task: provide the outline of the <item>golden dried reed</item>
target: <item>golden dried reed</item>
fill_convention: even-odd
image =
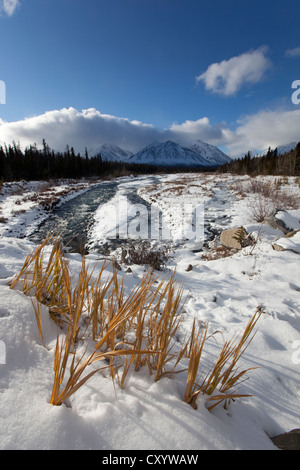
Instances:
[[[223,401],[228,402],[234,398],[244,396],[236,393],[235,388],[244,379],[246,372],[254,368],[242,370],[238,369],[238,362],[253,338],[253,330],[262,312],[261,307],[256,311],[238,342],[234,338],[230,341],[226,341],[213,367],[199,385],[197,381],[200,362],[208,332],[208,324],[196,327],[195,321],[189,338],[178,347],[176,340],[183,319],[182,312],[182,300],[184,289],[177,287],[174,272],[167,281],[160,281],[150,272],[145,274],[129,295],[125,295],[124,277],[121,279],[113,265],[111,273],[107,278],[109,263],[105,261],[97,274],[87,266],[85,256],[81,256],[81,268],[76,279],[71,276],[68,261],[64,258],[62,245],[59,240],[49,236],[32,254],[27,256],[19,274],[14,277],[10,283],[11,289],[21,285],[25,294],[35,296],[37,301],[33,303],[39,333],[44,344],[40,311],[40,302],[48,306],[50,316],[59,326],[54,356],[54,376],[50,404],[61,405],[92,377],[99,370],[109,369],[112,379],[118,378],[119,385],[123,388],[131,366],[137,371],[142,367],[146,366],[156,382],[165,376],[181,372],[177,368],[184,356],[188,356],[187,378],[184,400],[195,408],[199,392],[204,394],[215,404],[208,406],[209,411]],[[78,346],[91,339],[93,343],[92,352],[88,354],[86,349],[79,357]],[[46,262],[44,250],[51,241],[52,245]],[[94,366],[100,361],[105,364]],[[121,370],[121,377],[117,374]]]

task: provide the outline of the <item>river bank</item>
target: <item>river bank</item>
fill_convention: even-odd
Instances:
[[[161,209],[169,220],[172,239],[170,256],[164,269],[154,272],[162,280],[168,280],[173,272],[178,285],[183,286],[184,312],[178,343],[191,331],[194,320],[199,325],[209,322],[209,333],[218,332],[205,344],[205,356],[198,372],[208,374],[207,365],[216,359],[223,342],[242,332],[259,305],[265,310],[257,325],[257,333],[242,359],[242,368],[253,368],[239,387],[239,393],[251,396],[232,401],[228,409],[219,406],[208,412],[205,396],[199,395],[197,411],[183,401],[186,371],[155,382],[146,369],[129,371],[125,387],[121,389],[106,375],[96,374],[74,394],[66,405],[56,407],[49,404],[53,379],[53,359],[58,328],[49,316],[47,306],[41,306],[45,348],[41,342],[31,299],[18,290],[10,290],[8,283],[21,268],[27,255],[37,246],[26,237],[33,219],[38,223],[46,215],[38,210],[33,201],[23,201],[24,205],[16,204],[25,194],[3,194],[0,199],[2,215],[9,219],[1,224],[0,251],[0,337],[6,353],[0,365],[0,412],[1,418],[0,443],[1,449],[86,449],[109,450],[193,450],[250,449],[277,450],[270,438],[299,426],[300,394],[299,355],[300,333],[300,288],[299,253],[290,249],[279,251],[272,248],[275,242],[280,245],[283,234],[282,230],[254,220],[253,211],[257,194],[246,192],[249,182],[246,177],[185,175],[182,182],[183,175],[166,175],[156,179],[124,179],[118,182],[120,194],[127,195],[133,189],[148,202]],[[180,241],[178,230],[182,217],[177,205],[192,202],[196,205],[204,202],[206,235],[204,250],[195,249],[194,240]],[[256,243],[229,254],[209,257],[221,230],[242,226],[255,237]],[[112,198],[95,209],[89,232],[90,242],[106,237],[113,226],[110,211]],[[124,293],[127,297],[148,270],[146,266],[133,264],[129,273],[126,265],[121,263],[117,278],[124,282]],[[76,279],[81,267],[81,254],[65,252],[68,265]],[[104,262],[95,248],[86,255],[87,264],[98,273]],[[279,214],[296,231],[300,218],[299,207]],[[299,194],[299,188],[292,177],[283,189],[290,194]],[[270,182],[274,188],[274,179],[262,178],[259,183]],[[78,193],[92,189],[86,186],[79,189]],[[12,216],[16,208],[25,212]],[[210,239],[213,228],[216,232],[216,239]],[[65,197],[75,197],[75,191]]]

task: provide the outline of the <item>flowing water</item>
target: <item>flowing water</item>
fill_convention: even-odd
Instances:
[[[136,193],[141,181],[132,180],[127,182],[103,182],[95,186],[53,210],[51,214],[29,238],[36,243],[41,243],[49,233],[59,234],[64,244],[69,246],[70,251],[83,252],[88,240],[88,231],[94,221],[93,216],[98,207],[104,204],[114,197],[121,183],[128,200],[131,204],[143,204],[149,211],[151,206]],[[228,190],[225,184],[216,184],[214,196],[205,205],[205,241],[213,240],[228,225],[230,218],[230,208],[233,196]],[[98,247],[96,250],[103,253],[129,240],[119,239],[115,239]],[[153,184],[157,181],[157,177],[147,177],[147,183]],[[150,226],[151,222],[149,216],[148,223],[149,234],[151,230]],[[127,221],[131,223],[135,216]]]
[[[90,226],[93,221],[93,215],[97,208],[111,199],[116,193],[118,186],[117,182],[104,182],[95,186],[65,203],[61,206],[53,210],[51,214],[29,238],[36,243],[41,243],[49,233],[59,234],[64,243],[69,245],[72,251],[82,251],[87,238],[87,233]]]
[[[214,194],[210,200],[205,204],[205,241],[211,241],[230,225],[231,215],[231,206],[235,199],[235,197],[228,189],[226,183],[217,183],[214,189]]]
[[[107,202],[114,197],[121,182],[104,182],[95,186],[58,207],[54,209],[51,214],[38,228],[29,238],[36,243],[41,243],[51,232],[59,235],[64,244],[68,246],[70,251],[79,252],[83,252],[88,239],[88,231],[94,221],[93,215],[99,207]],[[131,204],[142,204],[149,209],[150,205],[137,194],[137,186],[134,180],[126,184],[126,197]],[[110,248],[114,248],[125,240],[110,240]],[[99,252],[105,252],[109,247],[105,244],[99,247]],[[147,181],[152,183],[156,181],[155,177],[151,178],[147,177]],[[128,219],[128,224],[131,223],[134,217]]]

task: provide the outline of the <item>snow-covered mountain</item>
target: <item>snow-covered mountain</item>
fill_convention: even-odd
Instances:
[[[204,167],[212,167],[222,165],[231,161],[231,159],[216,147],[198,140],[191,147],[183,146],[170,140],[161,142],[159,141],[153,142],[134,155],[131,151],[125,150],[114,144],[105,144],[96,149],[90,149],[87,153],[91,156],[101,154],[103,160],[112,161],[119,161],[131,163],[155,165],[160,166],[184,166],[193,167],[197,166]]]
[[[88,152],[91,157],[100,153],[103,160],[112,161],[122,161],[126,162],[129,158],[133,156],[133,153],[128,150],[125,150],[116,145],[110,144],[105,144],[100,147],[96,149],[92,149]]]
[[[187,148],[191,150],[196,153],[202,158],[208,161],[212,166],[218,165],[222,165],[228,163],[230,163],[231,159],[228,155],[224,154],[221,150],[214,146],[210,144],[204,142],[198,139],[193,145]]]
[[[291,143],[275,147],[271,147],[271,150],[275,150],[276,147],[277,149],[277,154],[280,155],[281,155],[292,150],[297,146],[297,142],[293,142]],[[257,156],[261,157],[266,155],[268,151],[268,148],[261,153],[260,152]]]
[[[279,155],[281,155],[292,150],[297,146],[297,142],[292,142],[292,143],[280,146],[277,147],[277,151]]]
[[[172,141],[169,140],[165,142],[161,142],[157,141],[147,146],[139,152],[128,159],[128,162],[153,165],[166,166],[186,166],[193,167],[197,166],[206,167],[218,166],[227,163],[230,159],[230,158],[214,146],[199,141],[192,147],[184,147]]]

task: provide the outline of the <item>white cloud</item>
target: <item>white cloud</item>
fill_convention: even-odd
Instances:
[[[1,0],[0,5],[0,15],[3,11],[6,15],[11,16],[14,14],[14,13],[16,9],[20,4],[19,0]]]
[[[230,129],[225,122],[214,125],[211,124],[208,118],[203,118],[196,121],[187,121],[182,124],[173,124],[169,130],[172,134],[173,139],[176,139],[183,143],[187,144],[199,139],[214,145],[220,148],[232,157],[239,157],[245,155],[249,149],[254,154],[267,150],[270,145],[273,149],[278,146],[300,141],[300,109],[290,110],[277,109],[272,111],[266,110],[262,110],[257,113],[240,118],[236,123],[235,129]]]
[[[204,117],[195,121],[188,120],[181,124],[174,123],[166,133],[169,134],[170,138],[178,141],[183,144],[187,145],[192,142],[197,140],[201,140],[217,146],[226,144],[226,142],[230,142],[234,138],[233,134],[224,122],[216,125],[212,125],[207,117]]]
[[[105,114],[93,108],[83,110],[80,112],[71,107],[47,112],[41,115],[30,117],[20,121],[14,122],[8,122],[0,121],[0,134],[1,132],[0,144],[9,144],[14,141],[19,142],[22,147],[35,143],[40,146],[44,137],[51,148],[58,150],[64,150],[67,145],[73,146],[76,151],[84,152],[85,147],[94,149],[99,147],[105,143],[113,143],[125,149],[136,151],[153,140],[157,139],[159,135],[159,131],[152,126],[140,122]]]
[[[285,52],[285,56],[288,57],[300,57],[300,46],[292,49],[287,49]]]
[[[51,148],[57,151],[66,149],[66,145],[73,146],[76,152],[83,154],[86,146],[89,150],[99,148],[104,144],[109,143],[117,145],[124,149],[136,152],[156,140],[173,140],[183,145],[193,144],[198,139],[216,146],[232,157],[242,156],[249,150],[255,154],[267,149],[270,145],[273,149],[277,146],[300,140],[300,109],[289,111],[280,110],[274,111],[261,111],[255,114],[246,116],[237,121],[235,129],[231,128],[224,122],[213,125],[207,117],[193,121],[188,120],[180,124],[175,123],[166,129],[159,129],[151,125],[102,113],[94,108],[79,111],[73,108],[64,108],[59,110],[49,111],[41,115],[27,118],[16,122],[6,122],[0,119],[0,145],[10,144],[13,142],[20,143],[22,148],[35,143],[41,148],[43,137]]]
[[[254,153],[258,153],[265,150],[270,146],[275,149],[278,146],[300,141],[300,108],[293,110],[285,110],[267,111],[263,110],[253,115],[246,116],[238,121],[234,134],[234,139],[227,144],[228,152],[231,156],[243,155],[245,151],[250,150]]]
[[[64,150],[66,145],[73,146],[75,151],[84,152],[85,147],[94,150],[107,143],[112,143],[132,152],[136,152],[156,140],[173,140],[184,145],[188,145],[199,139],[217,146],[223,145],[227,142],[232,142],[233,135],[224,122],[213,126],[207,117],[194,121],[188,120],[181,124],[174,123],[168,129],[160,129],[145,123],[102,113],[94,108],[79,111],[71,107],[58,110],[49,111],[43,114],[15,122],[0,121],[0,145],[11,144],[13,141],[20,144],[22,148],[34,143],[40,147],[44,138],[51,148],[55,150]]]
[[[271,65],[271,61],[266,57],[267,49],[265,46],[256,50],[247,52],[228,60],[224,60],[219,63],[212,63],[205,72],[195,78],[197,82],[204,82],[205,88],[211,92],[227,96],[231,96],[236,94],[243,85],[248,84],[254,84],[260,82],[263,78],[267,70]]]

